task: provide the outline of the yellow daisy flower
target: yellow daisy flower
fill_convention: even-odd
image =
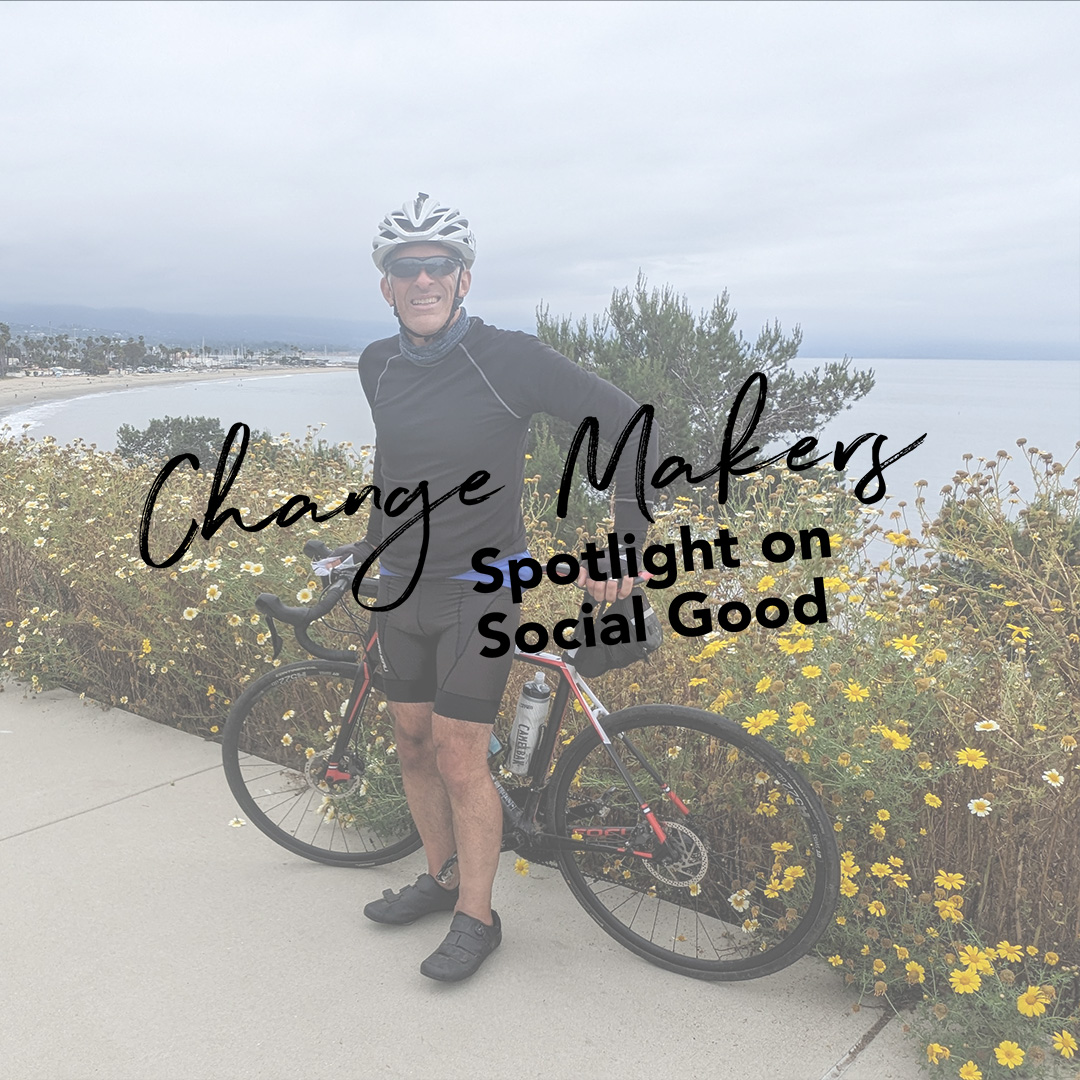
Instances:
[[[942,869],[937,872],[934,878],[934,884],[941,888],[948,890],[954,889],[958,890],[964,887],[966,881],[962,874],[958,873],[949,873]]]
[[[1016,1006],[1019,1012],[1028,1017],[1033,1017],[1042,1015],[1049,1000],[1041,987],[1029,985],[1026,991],[1017,998]]]
[[[1075,1054],[1078,1048],[1078,1044],[1076,1039],[1068,1030],[1063,1030],[1052,1033],[1052,1040],[1054,1049],[1067,1059],[1071,1059]]]
[[[975,970],[970,968],[954,970],[950,972],[949,981],[955,993],[959,994],[968,993],[973,993],[981,988],[981,978]]]
[[[994,1052],[999,1064],[1012,1069],[1022,1064],[1024,1059],[1024,1052],[1016,1042],[1004,1040],[995,1047]]]
[[[950,1056],[950,1052],[948,1048],[938,1043],[931,1043],[926,1048],[927,1057],[930,1064],[937,1064],[944,1060],[948,1060]]]

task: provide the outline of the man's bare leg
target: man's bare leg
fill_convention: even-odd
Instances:
[[[438,773],[452,812],[452,842],[456,842],[460,883],[460,892],[456,909],[488,925],[492,925],[491,892],[500,854],[502,831],[502,812],[500,800],[492,782],[487,760],[492,725],[449,718],[432,713],[431,730]]]
[[[404,786],[412,815],[424,845],[430,875],[436,876],[450,855],[456,852],[458,859],[448,886],[461,885],[457,909],[491,925],[491,891],[500,853],[502,830],[502,807],[491,780],[487,757],[492,726],[449,718],[433,713],[430,703],[390,703]]]
[[[450,799],[438,770],[432,734],[432,703],[388,703],[395,722],[395,737],[405,791],[412,817],[422,840],[430,874],[434,878],[456,848]],[[456,865],[446,887],[452,889],[458,882],[458,869]]]

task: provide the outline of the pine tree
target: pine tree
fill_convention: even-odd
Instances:
[[[202,463],[207,462],[211,467],[216,464],[225,436],[220,419],[206,416],[192,416],[176,417],[153,418],[144,430],[125,423],[117,429],[117,451],[123,457],[132,461],[164,462],[179,454],[194,453]]]
[[[660,456],[678,455],[695,464],[701,473],[718,461],[728,416],[737,393],[752,373],[763,372],[768,380],[768,402],[751,441],[763,450],[791,436],[816,434],[824,423],[870,391],[874,383],[873,372],[851,372],[848,357],[802,373],[791,369],[803,337],[799,326],[786,335],[777,320],[766,325],[752,342],[736,329],[736,316],[725,290],[708,309],[695,314],[686,298],[669,286],[651,289],[641,274],[633,287],[614,291],[606,312],[591,319],[552,316],[545,304],[537,309],[537,335],[544,341],[579,364],[613,383],[639,402],[653,404],[660,433]],[[541,474],[540,493],[553,494],[558,487],[572,426],[551,417],[537,417],[532,434],[533,473]],[[568,521],[574,523],[607,504],[585,488],[571,495]],[[672,495],[688,490],[676,484],[668,489]]]

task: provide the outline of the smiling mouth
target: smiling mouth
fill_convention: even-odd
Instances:
[[[441,298],[436,296],[428,296],[414,299],[410,301],[410,306],[432,306],[438,304]]]

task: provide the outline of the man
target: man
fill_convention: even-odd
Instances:
[[[503,561],[527,554],[521,510],[525,443],[531,414],[542,411],[578,423],[586,416],[596,416],[609,445],[631,419],[638,405],[623,393],[525,333],[501,331],[467,315],[462,304],[470,289],[476,243],[466,218],[422,193],[382,221],[372,247],[382,294],[400,322],[400,335],[368,345],[359,361],[360,380],[377,428],[373,483],[384,493],[398,487],[412,491],[423,480],[437,496],[479,471],[491,476],[466,499],[450,499],[432,511],[426,553],[420,526],[408,529],[382,552],[377,621],[383,686],[392,715],[406,794],[427,857],[428,871],[414,884],[366,905],[366,917],[385,924],[404,925],[432,912],[455,911],[446,940],[420,965],[423,975],[453,982],[471,976],[501,941],[501,921],[491,906],[491,891],[501,847],[502,811],[487,765],[490,737],[513,657],[485,658],[478,622],[494,610],[507,615],[501,629],[512,631],[519,618],[507,587],[488,594],[476,591],[471,556],[482,547],[498,547]],[[634,496],[635,453],[626,452],[616,471],[616,529],[644,539],[647,521]],[[365,539],[334,552],[364,560],[397,526],[384,508],[372,510]],[[609,601],[629,594],[631,580],[589,580],[581,579],[595,599]],[[444,884],[435,877],[454,852],[458,857],[452,878]],[[422,557],[424,570],[415,588],[402,601]],[[655,469],[655,435],[646,476]]]

